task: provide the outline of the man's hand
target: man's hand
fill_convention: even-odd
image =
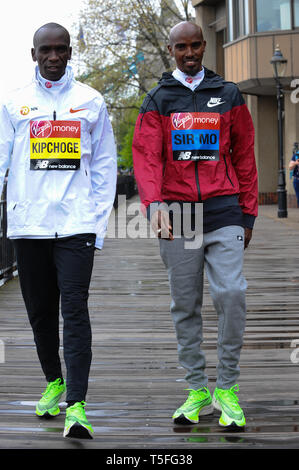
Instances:
[[[170,223],[169,217],[169,213],[166,211],[162,210],[158,210],[152,215],[151,220],[151,225],[154,232],[157,236],[159,238],[170,240],[174,239],[172,232],[172,227]]]
[[[249,244],[252,237],[252,229],[246,227],[245,229],[245,233],[244,248],[245,249],[247,248]]]

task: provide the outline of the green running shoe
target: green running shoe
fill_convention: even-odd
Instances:
[[[92,439],[93,429],[91,425],[88,421],[85,414],[85,409],[86,403],[83,401],[77,402],[71,406],[66,409],[66,415],[64,432],[63,436],[66,437],[81,438],[88,439]]]
[[[186,401],[177,409],[173,415],[173,419],[175,424],[191,424],[199,422],[199,416],[207,415],[213,413],[212,398],[209,391],[207,387],[203,387],[197,390],[189,389],[189,395]]]
[[[239,400],[235,393],[239,391],[239,387],[237,384],[227,390],[218,388],[215,389],[213,397],[213,407],[222,412],[219,420],[219,424],[224,427],[231,426],[244,427],[246,423],[244,414],[241,408],[238,403]]]
[[[65,381],[63,381],[60,379],[56,379],[55,381],[49,382],[45,391],[43,392],[42,397],[36,406],[36,414],[40,417],[50,417],[57,416],[60,412],[58,405],[61,397],[66,389]]]

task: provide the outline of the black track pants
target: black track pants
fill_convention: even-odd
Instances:
[[[64,357],[67,374],[67,401],[80,401],[85,399],[88,386],[88,379],[92,355],[91,348],[91,329],[88,310],[88,294],[93,264],[95,234],[81,234],[75,236],[53,239],[22,239],[14,240],[21,288],[29,319],[33,332],[38,356],[47,381],[52,381],[62,376],[61,364],[59,354],[59,305],[61,301],[61,311],[63,319],[63,335]]]

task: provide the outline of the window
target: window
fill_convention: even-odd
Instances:
[[[299,28],[299,0],[255,0],[256,12],[256,31],[261,32],[285,30],[291,30],[294,28]],[[228,0],[228,41],[230,42],[250,33],[250,29],[249,6],[250,0]]]
[[[299,27],[299,0],[294,0],[294,25],[295,27]]]
[[[233,40],[243,36],[249,34],[249,7],[248,0],[229,0],[228,4],[229,26],[229,41],[233,41]]]
[[[271,0],[271,7],[269,4],[269,0],[256,0],[257,31],[260,32],[276,30],[284,30],[291,29],[292,25],[291,18],[291,0]],[[295,0],[295,10],[297,5],[297,22],[299,19],[299,2]]]

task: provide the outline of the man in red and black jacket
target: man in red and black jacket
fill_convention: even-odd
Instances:
[[[187,370],[186,378],[190,391],[187,401],[172,415],[176,423],[197,423],[200,415],[212,413],[214,407],[222,412],[219,424],[225,426],[235,425],[241,427],[245,425],[245,418],[235,393],[238,389],[239,360],[245,326],[246,310],[245,300],[246,282],[242,274],[244,250],[249,244],[255,219],[257,215],[257,173],[254,154],[254,130],[251,117],[243,98],[237,86],[202,66],[202,61],[206,45],[200,27],[191,22],[181,22],[171,30],[168,49],[175,60],[177,68],[173,73],[164,73],[157,86],[147,94],[142,106],[136,125],[133,143],[133,158],[135,175],[141,200],[153,228],[160,240],[161,256],[168,270],[172,297],[171,310],[177,335],[180,364]],[[218,316],[218,356],[217,379],[213,400],[207,385],[208,379],[205,373],[205,358],[200,346],[202,341],[202,323],[201,314],[204,265],[208,277],[211,293]],[[166,209],[174,204],[181,209],[182,221],[185,206],[191,207],[191,219],[194,226],[198,206],[203,208],[203,237],[201,246],[195,249],[187,249],[185,243],[184,224],[180,223],[180,233],[174,233],[173,214]]]

